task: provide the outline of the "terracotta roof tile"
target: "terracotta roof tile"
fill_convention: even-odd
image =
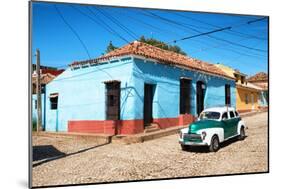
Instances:
[[[267,74],[263,72],[260,72],[256,74],[255,75],[248,78],[247,81],[253,82],[262,81],[268,81],[268,75]]]
[[[229,76],[223,71],[214,65],[203,61],[199,60],[170,51],[164,50],[160,48],[144,43],[138,41],[134,41],[134,42],[128,44],[107,54],[100,57],[94,60],[83,61],[77,62],[72,63],[71,65],[76,65],[90,62],[95,63],[97,63],[99,59],[100,60],[107,60],[111,58],[118,57],[126,55],[137,55],[157,60],[160,63],[169,64],[186,67],[186,68],[205,72],[233,79],[235,78]]]
[[[47,69],[41,69],[41,73],[44,74],[50,73],[51,74],[55,76],[57,76],[61,74],[64,70],[63,69],[59,70]]]
[[[56,76],[53,75],[49,73],[47,73],[39,75],[41,76],[41,84],[47,84],[53,80]],[[33,77],[32,75],[32,83],[34,83],[35,85],[37,77],[35,74]]]

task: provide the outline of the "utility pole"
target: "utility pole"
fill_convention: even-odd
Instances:
[[[36,49],[36,76],[37,74],[36,83],[37,100],[37,132],[42,131],[42,117],[41,100],[41,81],[40,64],[40,53],[39,49]]]

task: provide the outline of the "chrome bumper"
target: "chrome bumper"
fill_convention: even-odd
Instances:
[[[207,146],[208,144],[204,142],[193,142],[189,141],[187,142],[179,141],[180,144],[185,145],[198,146]]]

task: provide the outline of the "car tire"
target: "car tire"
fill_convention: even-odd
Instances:
[[[245,128],[243,127],[241,127],[240,132],[240,134],[238,138],[240,140],[244,140],[246,135],[245,134]]]
[[[190,148],[190,146],[181,144],[181,149],[184,151],[188,151]]]
[[[220,146],[219,139],[217,135],[214,135],[211,140],[211,143],[209,147],[209,151],[212,152],[217,152],[219,150]]]

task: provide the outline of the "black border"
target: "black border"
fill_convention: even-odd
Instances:
[[[32,99],[31,91],[32,61],[32,3],[38,3],[61,4],[67,4],[87,6],[97,6],[106,7],[125,8],[145,9],[154,10],[171,11],[184,12],[201,13],[212,14],[219,14],[239,16],[258,16],[267,17],[268,25],[267,27],[268,31],[268,54],[267,52],[268,62],[267,60],[268,66],[267,70],[268,74],[268,79],[270,78],[270,33],[270,16],[266,15],[246,14],[233,13],[213,12],[202,11],[182,10],[158,8],[135,7],[133,6],[110,5],[106,5],[86,3],[65,2],[49,1],[42,1],[30,0],[28,3],[28,64],[28,70],[29,74],[28,79],[28,104],[29,102],[28,111],[29,115],[28,124],[28,145],[29,143],[28,152],[28,169],[29,167],[28,174],[29,178],[28,179],[28,188],[50,188],[55,187],[78,186],[92,185],[107,184],[111,184],[124,183],[152,181],[173,180],[179,179],[200,178],[230,176],[249,175],[270,173],[270,136],[269,138],[270,132],[270,120],[269,122],[270,116],[270,80],[268,80],[268,111],[267,109],[268,114],[267,119],[268,124],[267,131],[267,171],[261,172],[236,173],[230,174],[207,175],[203,176],[178,177],[153,179],[121,181],[105,182],[90,183],[70,184],[57,185],[39,186],[32,186],[32,159],[33,155],[32,150],[32,105],[31,107]]]

